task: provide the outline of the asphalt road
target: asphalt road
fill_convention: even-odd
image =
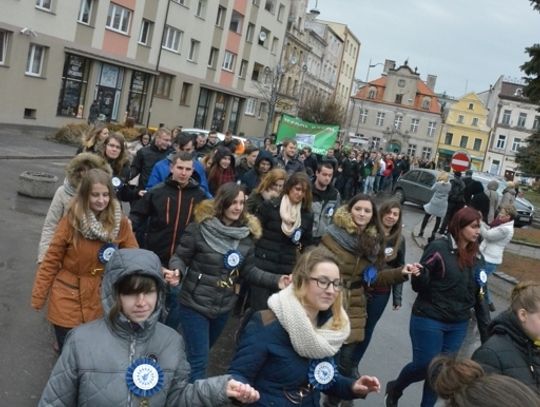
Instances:
[[[0,192],[0,357],[3,369],[0,379],[0,406],[35,407],[55,361],[55,355],[52,348],[53,336],[43,312],[36,312],[30,308],[30,296],[36,265],[37,246],[44,218],[49,205],[49,200],[33,199],[17,195],[16,191],[19,174],[26,170],[52,173],[59,176],[60,182],[63,177],[63,169],[67,160],[63,159],[0,159],[0,171],[4,185]],[[414,297],[409,284],[405,284],[403,308],[397,312],[387,308],[377,327],[371,344],[360,366],[361,373],[377,376],[383,384],[396,377],[402,367],[410,360],[411,350],[408,328],[411,307]],[[423,213],[419,207],[405,206],[404,233],[407,237],[407,261],[418,261],[422,252],[410,238],[411,228],[419,222]],[[219,370],[230,355],[231,337],[235,327],[233,321],[223,341],[218,342],[214,351],[215,370]],[[422,385],[418,384],[408,388],[400,402],[400,406],[419,406]],[[359,406],[383,406],[383,394],[369,396],[366,400],[355,402]],[[476,333],[472,332],[469,342],[463,352],[468,355],[477,345]],[[505,306],[505,302],[499,298],[494,299],[499,310]]]

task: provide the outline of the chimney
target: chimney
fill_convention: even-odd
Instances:
[[[438,76],[429,74],[427,76],[426,84],[428,87],[429,88],[434,91],[437,77]]]
[[[386,59],[384,64],[383,73],[387,75],[390,70],[395,68],[395,61]]]

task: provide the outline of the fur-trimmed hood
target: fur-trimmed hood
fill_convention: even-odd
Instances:
[[[204,200],[198,204],[195,208],[194,213],[194,222],[201,223],[206,220],[210,219],[215,216],[214,200]],[[262,235],[262,227],[257,217],[246,212],[246,223],[254,239],[259,239]]]
[[[352,218],[351,214],[345,204],[337,209],[334,215],[333,219],[333,223],[337,226],[341,228],[346,230],[349,234],[353,234],[357,233],[357,227]]]
[[[80,183],[82,176],[81,170],[84,170],[96,168],[101,169],[108,173],[112,178],[112,170],[106,159],[94,153],[84,152],[75,156],[67,165],[65,169],[66,177],[68,182],[73,189],[77,189]]]

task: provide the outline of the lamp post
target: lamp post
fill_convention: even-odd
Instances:
[[[368,68],[367,71],[366,78],[365,82],[368,83],[369,79],[369,75],[371,68],[373,68],[380,65],[382,65],[384,64],[380,62],[378,63],[372,64],[372,61],[370,57]]]

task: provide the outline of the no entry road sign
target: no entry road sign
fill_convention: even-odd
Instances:
[[[457,151],[459,152],[454,153],[451,160],[451,167],[453,171],[458,172],[463,172],[469,169],[470,167],[470,161],[471,161],[469,156],[466,152],[462,151]]]

